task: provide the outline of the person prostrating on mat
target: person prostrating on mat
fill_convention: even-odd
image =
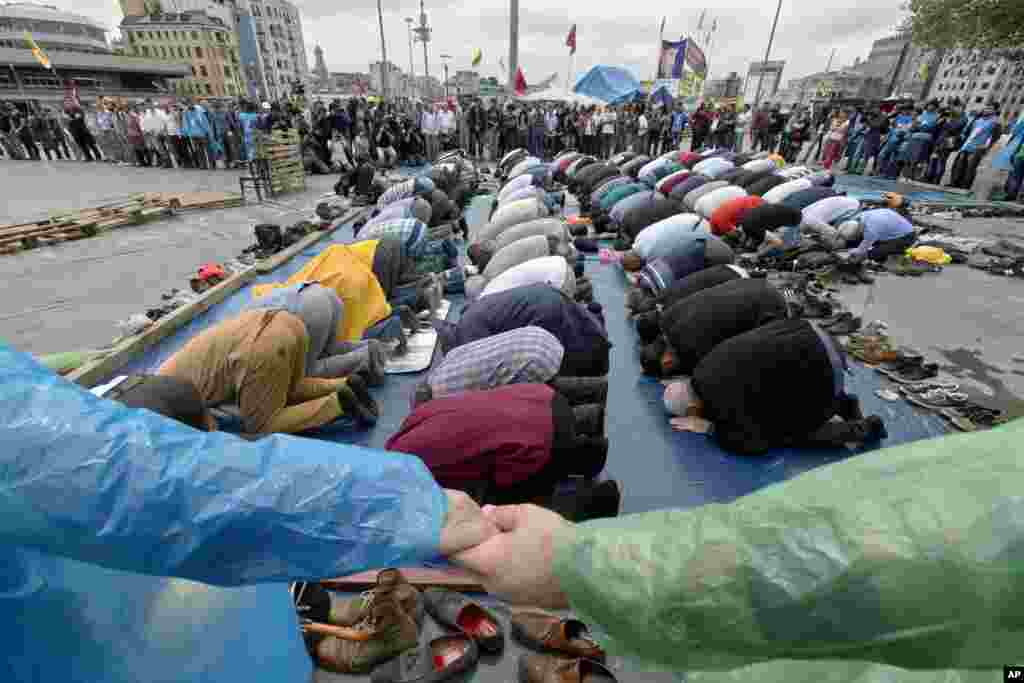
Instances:
[[[738,279],[705,290],[675,303],[658,314],[654,313],[637,319],[637,331],[644,345],[641,354],[641,364],[645,374],[655,377],[668,377],[691,374],[698,363],[720,343],[761,326],[787,317],[786,301],[779,291],[762,279]]]
[[[779,447],[839,447],[846,443],[864,443],[882,440],[888,435],[881,419],[874,416],[864,419],[857,399],[844,391],[845,362],[843,351],[828,333],[807,320],[780,320],[723,341],[695,365],[690,379],[674,382],[665,389],[665,403],[674,429],[712,434],[722,447],[738,454],[757,455]],[[836,415],[843,419],[830,421]]]
[[[326,425],[345,414],[364,425],[376,423],[378,408],[359,375],[338,379],[313,378],[306,375],[306,362],[310,341],[306,327],[300,319],[283,309],[250,311],[206,329],[183,346],[159,368],[158,374],[191,382],[209,408],[231,403],[238,405],[245,434],[296,433]]]
[[[593,303],[586,306],[575,302],[562,292],[546,284],[540,283],[514,288],[482,298],[466,307],[457,325],[437,320],[431,322],[438,331],[438,339],[444,353],[462,345],[508,331],[533,325],[546,330],[556,337],[563,346],[564,354],[559,374],[576,377],[594,377],[606,375],[609,369],[610,344],[599,304]]]
[[[284,310],[299,318],[303,322],[309,337],[309,348],[306,358],[306,373],[308,377],[327,378],[341,378],[358,373],[369,385],[377,385],[383,382],[387,353],[383,343],[377,340],[365,340],[358,342],[347,342],[339,339],[339,332],[344,326],[344,304],[333,290],[313,282],[304,282],[274,291],[267,296],[256,299],[247,306],[246,310],[277,309]]]

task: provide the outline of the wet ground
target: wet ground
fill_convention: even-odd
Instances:
[[[110,343],[118,334],[116,322],[159,304],[163,293],[175,287],[187,290],[189,278],[202,263],[230,260],[253,242],[253,225],[266,221],[286,226],[310,216],[321,195],[332,188],[334,177],[309,177],[306,193],[283,196],[273,204],[251,204],[233,209],[192,212],[145,225],[125,227],[96,237],[0,257],[0,276],[6,296],[0,298],[0,339],[20,350],[40,354],[98,347]],[[44,218],[48,211],[83,208],[144,191],[238,191],[239,171],[213,171],[146,169],[74,162],[40,163],[1,161],[0,173],[6,180],[0,193],[4,223]]]
[[[981,404],[1001,409],[1015,417],[1024,416],[1024,280],[998,276],[963,265],[949,265],[940,273],[913,278],[881,273],[873,286],[844,286],[841,297],[855,314],[862,316],[864,321],[882,320],[889,324],[889,333],[895,341],[918,349],[939,365],[943,375],[956,381]],[[932,222],[945,225],[966,236],[1012,239],[1024,247],[1024,220],[978,218],[950,221],[928,218]]]

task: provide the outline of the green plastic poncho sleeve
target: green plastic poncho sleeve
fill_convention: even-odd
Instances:
[[[22,547],[105,567],[143,574],[184,578],[221,586],[334,577],[367,569],[421,561],[437,556],[448,499],[418,457],[279,434],[251,443],[229,434],[201,432],[151,412],[100,399],[0,342],[0,561],[5,549]]]
[[[1024,437],[1024,419],[987,432],[944,437],[873,452],[816,470],[732,502],[682,511],[664,511],[586,523],[556,545],[555,572],[575,611],[607,633],[609,649],[675,671],[703,672],[725,671],[772,660],[842,660],[883,664],[909,669],[996,669],[1019,660],[1024,650]],[[749,680],[777,680],[767,675]]]

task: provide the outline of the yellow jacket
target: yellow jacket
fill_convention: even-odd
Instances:
[[[341,341],[356,341],[362,338],[368,328],[390,316],[393,311],[372,269],[373,262],[378,240],[369,240],[349,245],[333,245],[325,249],[285,282],[253,286],[253,296],[257,298],[268,294],[276,289],[303,282],[316,282],[335,291],[344,304],[344,315],[339,327],[337,338]]]

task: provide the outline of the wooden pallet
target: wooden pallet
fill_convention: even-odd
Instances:
[[[96,235],[105,231],[131,225],[139,225],[166,217],[179,210],[226,208],[241,205],[241,196],[233,193],[213,192],[156,193],[135,194],[127,198],[80,210],[51,211],[49,218],[29,223],[0,225],[0,254],[10,254],[18,251]]]

